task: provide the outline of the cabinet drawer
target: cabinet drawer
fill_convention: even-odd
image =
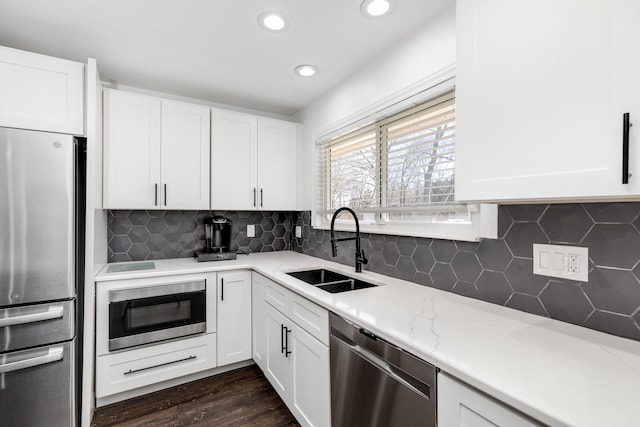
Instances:
[[[291,311],[289,315],[291,319],[306,331],[326,345],[329,345],[329,330],[328,311],[312,302],[294,293],[291,299]]]
[[[106,355],[97,357],[96,376],[96,397],[100,398],[125,391],[171,379],[216,367],[216,334],[208,334],[202,336]]]
[[[269,302],[273,307],[277,309],[285,315],[289,315],[289,310],[292,293],[288,290],[282,286],[268,279],[264,279],[265,285],[265,301]]]

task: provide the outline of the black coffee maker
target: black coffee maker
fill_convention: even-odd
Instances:
[[[198,261],[204,261],[227,260],[236,259],[236,252],[230,252],[232,222],[230,219],[219,216],[216,216],[205,222],[205,228],[206,248],[202,251],[196,251],[196,257]]]

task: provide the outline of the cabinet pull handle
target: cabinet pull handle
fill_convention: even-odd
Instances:
[[[221,278],[221,301],[224,301],[224,280],[225,279]]]
[[[155,198],[154,205],[157,206],[158,204],[158,185],[159,184],[155,183]]]
[[[128,375],[155,368],[169,365],[195,359],[198,357],[196,356],[188,356],[188,357],[181,359],[150,366],[134,370],[130,370],[123,373],[123,375]]]
[[[288,338],[289,334],[292,330],[285,327],[285,357],[287,357],[287,359],[292,352],[288,349]]]
[[[263,194],[263,188],[261,188],[260,191],[260,196],[261,200],[260,203],[260,207],[263,207],[263,203],[264,199]]]
[[[630,122],[630,115],[628,112],[623,114],[623,154],[622,177],[622,184],[628,184],[628,180],[631,175],[629,173],[629,136],[630,128],[632,125]]]
[[[167,185],[165,182],[164,187],[164,205],[167,206]]]
[[[283,354],[286,348],[284,342],[284,336],[285,326],[281,324],[281,354]]]
[[[256,194],[256,188],[253,188],[253,205],[255,208],[257,203]]]

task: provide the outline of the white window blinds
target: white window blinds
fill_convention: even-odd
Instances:
[[[338,207],[347,206],[356,210],[364,223],[384,224],[391,222],[470,222],[470,217],[465,204],[456,204],[454,194],[455,172],[455,98],[452,92],[447,94],[322,143],[318,144],[318,189],[317,212],[327,219]]]

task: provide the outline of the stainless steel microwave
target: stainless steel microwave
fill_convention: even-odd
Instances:
[[[110,351],[136,346],[202,333],[206,331],[206,285],[205,280],[114,290],[109,290],[108,330],[109,336],[108,347]]]

